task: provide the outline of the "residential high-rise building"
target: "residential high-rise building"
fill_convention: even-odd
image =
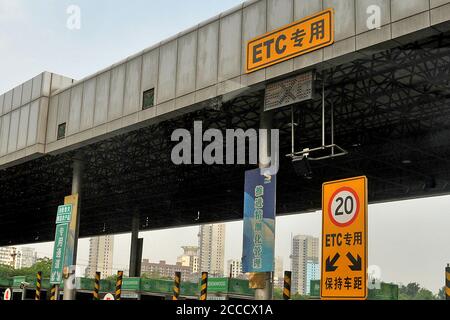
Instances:
[[[37,260],[37,255],[35,251],[36,250],[32,248],[22,247],[23,248],[18,248],[16,252],[15,265],[15,269],[29,268],[35,264]]]
[[[112,275],[113,258],[114,236],[109,235],[105,236],[95,237],[90,239],[89,256],[89,261],[88,266],[86,269],[86,277],[94,278],[96,272],[101,272],[102,279]]]
[[[319,268],[319,239],[315,237],[303,235],[297,235],[292,240],[291,266],[292,274],[292,293],[297,293],[303,295],[310,294],[308,292],[310,280],[318,279],[318,275],[317,271]]]
[[[307,262],[307,266],[306,271],[307,269],[306,276],[306,295],[310,295],[311,291],[311,280],[316,280],[320,279],[320,266],[318,262],[315,262],[310,260],[308,261]]]
[[[240,259],[232,259],[227,261],[227,271],[228,271],[227,275],[229,278],[230,274],[232,278],[238,279],[242,279],[246,278],[242,271],[242,260]]]
[[[11,266],[9,267],[14,267],[15,263],[16,262],[14,262],[17,257],[17,249],[14,247],[0,247],[0,265]]]
[[[284,283],[284,271],[283,258],[279,256],[278,255],[275,259],[275,264],[274,277],[274,286],[279,288],[283,287]]]
[[[214,277],[220,277],[224,276],[224,265],[225,243],[225,224],[212,224],[208,225],[204,225],[200,226],[199,237],[199,272],[207,272]]]
[[[190,267],[192,273],[197,273],[199,272],[198,267],[198,260],[199,262],[198,255],[199,247],[197,246],[183,246],[182,248],[184,252],[183,253],[182,255],[177,258],[177,263],[181,263],[182,266],[186,266]]]
[[[8,266],[13,267],[17,269],[27,268],[32,266],[36,263],[37,257],[35,250],[36,249],[24,247],[17,248],[15,247],[2,247],[0,250],[0,265],[4,265]]]
[[[183,266],[181,262],[177,262],[175,265],[171,264],[167,264],[166,261],[162,260],[158,263],[152,263],[147,259],[143,259],[141,266],[141,274],[145,274],[148,276],[158,278],[168,278],[173,279],[176,272],[181,272],[181,277],[182,281],[190,281],[197,282],[199,279],[197,274],[192,273],[190,266]]]

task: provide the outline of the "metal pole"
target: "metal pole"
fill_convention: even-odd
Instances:
[[[332,102],[331,105],[331,144],[333,145],[332,150],[332,155],[335,155],[335,150],[334,145],[335,141],[334,136],[334,102]]]
[[[84,157],[82,152],[78,152],[73,160],[72,192],[72,195],[78,195],[77,212],[73,212],[72,214],[76,214],[76,222],[74,236],[74,242],[73,251],[72,264],[75,268],[77,261],[77,255],[79,232],[80,218],[82,198],[82,178],[84,170]],[[69,276],[64,278],[64,291],[63,300],[75,300],[76,296],[75,279],[75,270],[69,270]],[[72,266],[66,266],[70,268]]]
[[[36,282],[35,299],[36,300],[41,300],[41,292],[42,276],[42,272],[40,271],[38,272],[37,273]]]
[[[208,276],[208,272],[202,272],[201,285],[201,289],[200,300],[203,301],[207,300],[207,294]]]
[[[326,144],[325,135],[325,79],[323,79],[322,88],[322,146],[323,148]]]
[[[138,277],[137,270],[138,263],[139,239],[138,237],[139,233],[139,214],[137,210],[133,213],[132,221],[131,244],[130,253],[129,276],[132,277]]]
[[[290,271],[285,271],[284,278],[283,298],[285,300],[290,300],[291,298],[291,280],[292,272]]]
[[[295,131],[294,114],[294,108],[292,105],[291,110],[291,152],[293,156],[295,152]]]
[[[51,289],[51,293],[50,300],[59,300],[59,286],[57,285],[52,285]]]
[[[26,300],[26,291],[27,289],[25,285],[23,285],[22,292],[21,300]]]
[[[446,286],[445,288],[446,300],[450,300],[450,264],[448,264],[446,270]]]
[[[260,129],[267,129],[267,135],[260,135],[259,147],[259,167],[262,168],[270,166],[269,157],[270,157],[271,143],[270,137],[271,137],[270,131],[272,128],[273,116],[273,112],[264,112],[264,107],[262,105],[260,115]],[[264,272],[265,285],[263,289],[255,289],[255,300],[272,300],[273,296],[273,282],[272,284],[273,272]]]
[[[173,291],[173,295],[172,300],[177,300],[179,299],[180,291],[181,276],[181,272],[175,272],[174,284]]]
[[[123,271],[118,271],[116,283],[115,300],[121,300],[121,293],[123,277]]]
[[[101,274],[100,272],[96,272],[95,277],[94,289],[93,294],[93,300],[99,300],[100,284],[100,280]]]

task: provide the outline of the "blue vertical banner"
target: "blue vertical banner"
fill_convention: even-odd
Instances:
[[[261,169],[256,169],[245,172],[244,216],[244,223],[242,268],[244,273],[263,272],[274,272],[274,266],[275,223],[276,207],[276,175],[261,175]]]

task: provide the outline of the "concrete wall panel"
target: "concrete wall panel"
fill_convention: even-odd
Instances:
[[[301,0],[294,0],[294,20],[296,21],[304,18],[308,16],[319,12],[322,11],[322,0],[307,0],[309,1]]]
[[[122,64],[114,68],[111,72],[111,88],[109,96],[108,116],[108,120],[113,120],[117,119],[121,117],[123,113],[124,87],[125,83],[126,65]]]
[[[39,75],[33,78],[32,81],[33,82],[32,87],[32,100],[34,100],[40,97],[41,96],[42,88],[43,74],[39,74]]]
[[[3,108],[4,98],[4,94],[3,94],[1,95],[0,96],[0,117],[3,113]],[[0,123],[1,125],[1,120]]]
[[[124,115],[128,115],[138,111],[140,106],[141,96],[141,75],[142,61],[142,57],[138,57],[128,62],[126,68],[126,83],[125,87],[124,108]]]
[[[150,89],[155,88],[155,94],[157,94],[158,75],[159,65],[159,48],[146,53],[143,57],[143,63],[142,86],[142,92]]]
[[[176,77],[177,55],[177,41],[172,41],[161,46],[160,50],[159,69],[159,73],[157,102],[158,104],[171,99],[175,98],[176,84]]]
[[[39,109],[38,124],[37,139],[37,143],[44,144],[45,144],[46,132],[47,128],[46,123],[48,118],[48,114],[49,98],[45,97],[42,97],[39,101]]]
[[[391,0],[391,8],[392,22],[394,22],[414,15],[425,11],[430,9],[430,0],[407,0],[409,1],[401,0]]]
[[[217,21],[209,24],[199,29],[198,34],[198,48],[197,71],[197,79],[196,83],[197,89],[201,89],[217,83],[218,69],[218,52],[219,22]]]
[[[95,106],[96,81],[96,78],[93,78],[84,83],[83,94],[83,100],[81,112],[81,116],[80,131],[82,131],[92,127],[93,126],[93,122]]]
[[[27,144],[28,129],[29,125],[30,106],[29,104],[20,108],[20,114],[19,127],[17,145],[17,150],[19,150],[25,148]]]
[[[52,74],[51,83],[51,91],[52,93],[58,90],[65,88],[69,86],[73,83],[73,80],[69,78],[60,75],[54,74]]]
[[[355,0],[323,0],[323,5],[324,9],[329,8],[335,8],[335,41],[343,40],[355,35],[356,31],[355,10]]]
[[[243,11],[243,26],[242,40],[243,44],[242,49],[242,74],[245,74],[246,70],[245,61],[246,63],[247,47],[247,43],[252,39],[266,32],[266,1],[262,0],[244,8]],[[265,79],[265,70],[261,70],[251,74],[243,76],[242,83],[245,86],[255,82],[262,81]]]
[[[96,96],[94,116],[94,126],[96,126],[105,123],[107,120],[108,106],[108,102],[110,86],[110,72],[106,72],[102,74],[97,78],[96,92]]]
[[[449,4],[450,2],[450,0],[430,0],[430,5],[432,9],[437,7],[442,6],[446,4]]]
[[[195,91],[196,71],[197,47],[197,33],[198,32],[194,31],[183,36],[178,39],[178,49],[177,72],[176,95],[177,97],[182,96]]]
[[[48,110],[48,120],[47,127],[46,142],[48,143],[53,142],[57,140],[57,128],[58,114],[59,96],[61,95],[59,95],[51,97]],[[32,106],[32,114],[34,111],[35,106],[33,103]]]
[[[293,0],[267,0],[267,30],[268,32],[281,27],[292,22],[293,20],[294,5]]]
[[[41,96],[46,96],[46,97],[50,96],[51,90],[52,74],[48,72],[44,72],[42,75],[42,79]],[[72,80],[67,78],[66,77],[62,77],[67,81],[67,80],[71,80],[69,82],[70,85],[72,82]]]
[[[14,88],[13,91],[13,98],[12,109],[14,110],[20,107],[21,105],[22,87],[22,85],[19,86]]]
[[[29,80],[23,84],[22,95],[22,99],[21,103],[22,105],[27,104],[30,102],[31,102],[32,88],[32,80]]]
[[[218,81],[221,82],[236,77],[240,75],[241,67],[242,26],[242,10],[225,17],[220,20],[220,33],[219,40],[220,38],[219,49],[219,70]]]
[[[9,90],[11,91],[6,92],[4,97],[3,114],[5,114],[11,111],[12,105],[13,90]]]
[[[65,123],[67,124],[69,118],[70,98],[70,90],[67,90],[60,94],[58,101],[57,119],[56,128],[57,129],[59,125]]]
[[[11,114],[11,121],[9,131],[8,145],[7,152],[10,153],[16,151],[17,147],[18,133],[19,127],[20,113],[20,109],[15,109]]]
[[[30,107],[29,120],[28,130],[27,137],[27,146],[29,146],[34,145],[37,141],[38,118],[39,114],[39,100],[35,100],[37,101],[32,102]],[[49,120],[50,122],[50,117]]]
[[[5,115],[2,118],[1,138],[0,149],[0,156],[4,156],[7,152],[9,136],[10,122],[11,118],[11,114],[10,113]]]
[[[267,0],[267,17],[268,15],[267,27],[268,31],[274,30],[293,22],[294,11],[293,4],[294,6],[293,0]],[[271,66],[266,69],[266,80],[283,74],[288,73],[293,71],[293,59]]]
[[[81,84],[71,89],[71,98],[69,116],[69,122],[67,128],[67,135],[73,134],[79,132],[80,128],[81,110],[82,103],[83,97],[83,85]]]

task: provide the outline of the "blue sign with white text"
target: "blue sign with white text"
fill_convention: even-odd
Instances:
[[[245,172],[244,214],[244,225],[243,248],[242,267],[244,273],[253,272],[274,272],[274,266],[275,223],[276,207],[276,176],[267,176],[261,175],[261,169],[256,169]]]

